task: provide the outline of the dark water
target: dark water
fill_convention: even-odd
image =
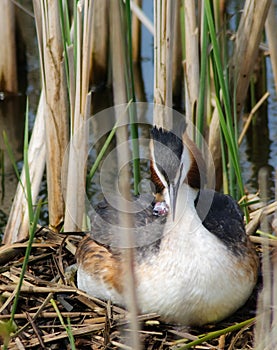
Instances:
[[[266,66],[267,88],[270,93],[268,101],[267,108],[260,109],[257,114],[256,121],[259,125],[259,127],[250,131],[241,146],[241,162],[243,170],[243,176],[246,187],[250,192],[256,192],[258,188],[257,179],[257,173],[261,167],[266,166],[270,168],[272,179],[277,165],[277,100],[270,60],[266,58]],[[26,63],[25,67],[21,70],[21,80],[19,93],[21,97],[21,103],[27,96],[29,100],[29,112],[30,126],[34,122],[41,86],[37,42],[35,28],[34,18],[17,8],[18,28],[21,34],[21,39],[26,49],[24,59],[21,61]],[[142,26],[142,57],[141,64],[146,101],[153,102],[153,79],[154,75],[153,42],[153,38],[146,28]],[[18,162],[22,157],[18,143],[22,144],[23,128],[23,123],[25,112],[24,106],[14,112],[15,115],[8,115],[5,111],[3,101],[0,101],[0,118],[16,118],[17,122],[10,123],[7,132],[10,136],[11,142],[18,151],[17,158]],[[3,227],[15,189],[16,183],[14,176],[10,176],[12,169],[5,169],[6,174],[1,180],[5,187],[5,198],[0,199],[0,228]],[[153,22],[153,1],[143,1],[143,8]],[[229,10],[231,14],[239,12],[242,2],[236,1],[229,1]],[[2,129],[7,128],[3,119],[0,122],[1,133],[0,138],[0,147],[3,148],[2,135]],[[29,10],[32,11],[32,1],[26,0],[21,3]],[[42,187],[42,196],[46,193],[45,181]],[[271,185],[272,189],[271,196],[273,199],[274,194],[272,181]],[[18,97],[15,97],[13,102],[18,105]],[[13,186],[8,186],[12,182]],[[232,17],[234,21],[236,17]]]

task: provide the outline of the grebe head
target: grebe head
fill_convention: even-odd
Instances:
[[[192,166],[193,161],[189,149],[183,142],[184,141],[171,131],[167,131],[161,128],[154,127],[151,132],[151,137],[150,148],[152,160],[152,173],[154,172],[156,176],[156,181],[159,182],[159,185],[163,190],[164,199],[169,207],[172,215],[173,221],[175,217],[176,203],[179,189],[187,177]]]

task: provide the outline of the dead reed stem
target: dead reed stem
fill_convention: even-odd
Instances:
[[[50,0],[43,6],[41,2],[34,1],[36,24],[38,31],[42,36],[38,35],[39,41],[41,72],[42,70],[42,82],[45,95],[45,108],[44,112],[45,124],[46,158],[47,181],[48,197],[49,225],[55,229],[60,225],[64,217],[64,202],[62,193],[61,174],[61,166],[68,141],[68,121],[69,115],[66,80],[65,69],[63,54],[63,45],[60,24],[58,1]]]
[[[272,308],[272,286],[273,288],[272,279],[272,265],[270,256],[269,243],[267,238],[262,243],[262,266],[263,284],[263,288],[259,296],[257,306],[257,320],[255,330],[255,349],[259,350],[268,349],[272,349],[276,347],[276,343],[274,347],[274,338],[272,338],[271,330],[271,326],[272,314],[274,312],[274,308]],[[266,168],[261,168],[259,172],[259,180],[260,194],[262,202],[266,203],[268,199],[267,195],[268,191],[268,176],[269,174]],[[267,216],[264,216],[261,223],[261,229],[265,232],[269,232],[268,220]]]
[[[256,104],[252,109],[249,114],[247,118],[247,120],[244,125],[238,140],[238,144],[240,145],[251,123],[252,119],[257,111],[269,96],[270,95],[269,92],[266,92]]]
[[[183,80],[181,72],[182,72],[182,60],[181,29],[180,6],[180,1],[177,2],[174,7],[173,20],[174,22],[173,27],[173,32],[171,35],[173,38],[173,45],[172,49],[173,51],[172,56],[173,54],[172,61],[172,85],[173,105],[179,106],[181,102],[182,96],[182,82]]]
[[[157,105],[164,105],[172,109],[172,58],[173,38],[171,34],[174,29],[174,21],[175,7],[179,3],[175,1],[168,1],[154,0],[154,26],[155,30],[154,39],[154,103]],[[172,119],[169,113],[169,109],[167,109],[167,113],[165,115],[163,108],[154,108],[154,114],[153,123],[168,130],[172,129]]]
[[[70,80],[74,86],[71,92],[71,96],[75,110],[71,110],[71,140],[69,148],[68,163],[68,168],[64,169],[67,175],[67,180],[65,174],[66,192],[66,209],[64,226],[66,231],[77,231],[83,228],[83,223],[85,208],[85,180],[87,167],[86,163],[88,142],[88,126],[86,122],[90,116],[91,94],[89,94],[90,66],[92,43],[92,25],[93,3],[91,0],[90,2],[78,3],[77,6],[77,32],[75,40],[77,55],[76,68],[76,72]],[[69,74],[74,71],[74,65],[69,68]],[[73,58],[69,61],[73,63]]]
[[[132,57],[134,62],[139,62],[141,53],[141,23],[137,16],[133,15],[135,16],[132,16]],[[135,6],[140,8],[142,4],[142,0],[135,0],[134,2]]]
[[[126,30],[123,25],[121,7],[119,2],[112,2],[110,11],[112,47],[112,66],[113,80],[114,102],[115,106],[122,103],[127,102],[127,90],[124,67],[127,65],[127,51],[124,44],[125,40]],[[129,248],[123,250],[124,262],[126,271],[124,275],[124,290],[127,307],[130,313],[129,315],[131,331],[129,337],[128,343],[131,345],[132,349],[140,349],[140,344],[138,332],[139,329],[136,292],[135,287],[133,246],[133,234],[131,229],[124,232],[124,238],[120,243],[124,246]],[[116,134],[117,146],[125,142],[126,147],[119,149],[117,148],[117,170],[120,175],[116,181],[118,181],[120,196],[118,200],[122,209],[122,213],[120,213],[119,218],[120,226],[125,226],[132,227],[132,218],[128,208],[128,204],[131,200],[131,177],[129,171],[128,165],[131,158],[130,151],[128,147],[128,132],[127,125],[124,125],[117,130]],[[115,108],[116,120],[121,117],[122,110]]]
[[[199,65],[199,32],[196,19],[196,4],[194,0],[188,0],[184,1],[185,21],[185,60],[184,71],[185,93],[185,98],[186,114],[191,120],[193,123],[195,120],[195,116],[196,108],[198,103],[199,89],[200,70]],[[195,135],[191,135],[192,137]]]
[[[14,4],[9,0],[1,0],[0,23],[0,36],[1,42],[3,46],[0,51],[0,91],[17,93],[18,88],[17,75],[16,49],[15,26],[15,21]]]
[[[216,177],[215,182],[215,189],[220,190],[222,186],[222,156],[220,144],[220,124],[219,120],[218,109],[214,109],[211,120],[209,128],[209,134],[208,143],[209,149],[212,155],[208,162],[207,169],[208,177],[207,175],[208,182],[207,186],[210,187],[215,180],[209,175],[215,173]]]
[[[38,195],[43,174],[45,167],[46,154],[45,139],[44,110],[45,103],[44,100],[44,95],[42,92],[40,99],[35,122],[29,144],[28,153],[30,178],[32,185],[32,195],[33,202],[34,204]],[[15,195],[3,238],[3,243],[6,244],[15,242],[28,237],[29,229],[29,224],[28,205],[25,191],[26,181],[24,167],[21,174],[21,179],[22,187],[19,182]]]
[[[277,93],[277,43],[276,39],[277,33],[276,28],[277,30],[277,20],[275,12],[275,5],[273,1],[272,1],[270,6],[268,12],[267,18],[265,23],[266,35],[268,40],[269,50],[272,67],[275,84],[275,89]]]
[[[230,64],[230,91],[235,91],[236,112],[238,116],[240,116],[246,97],[252,71],[258,54],[258,50],[262,35],[267,15],[272,0],[258,1],[260,0],[246,0],[240,21],[236,36],[234,51]]]
[[[93,9],[92,22],[92,46],[91,55],[90,78],[91,84],[97,85],[107,80],[108,65],[109,61],[108,57],[109,43],[109,27],[108,4],[108,0],[103,0],[101,1],[94,1]]]
[[[148,30],[153,36],[154,34],[154,28],[152,23],[149,19],[141,9],[141,8],[137,6],[135,2],[132,0],[131,1],[130,3],[132,12],[134,13],[141,22]]]

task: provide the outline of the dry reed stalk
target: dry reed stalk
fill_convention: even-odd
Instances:
[[[165,82],[166,78],[166,66],[164,58],[165,57],[164,50],[165,52],[166,32],[166,24],[165,9],[166,1],[162,2],[159,0],[155,0],[154,3],[154,65],[154,103],[158,104],[163,105],[165,104],[166,96]],[[163,120],[158,120],[159,118],[157,115],[157,120],[153,121],[157,125],[162,125]]]
[[[172,88],[173,84],[172,75],[173,71],[172,67],[173,63],[173,41],[172,34],[174,31],[174,16],[179,12],[175,10],[178,4],[177,0],[172,2],[170,1],[166,1],[166,22],[162,22],[165,24],[166,36],[166,41],[163,47],[164,51],[163,52],[164,57],[165,55],[166,70],[165,93],[166,91],[165,106],[172,108]]]
[[[277,201],[274,202],[269,204],[263,208],[259,209],[256,210],[251,213],[250,212],[250,217],[251,221],[255,216],[258,216],[262,214],[266,216],[275,213],[273,212],[277,210]]]
[[[34,8],[36,20],[36,24],[39,35],[40,62],[41,66],[43,87],[45,94],[45,122],[46,160],[48,199],[49,223],[52,228],[57,229],[63,220],[64,216],[64,202],[62,193],[61,174],[61,166],[68,142],[68,119],[69,115],[65,69],[63,54],[63,47],[62,36],[60,27],[59,8],[57,0],[50,0],[44,3],[34,0]]]
[[[199,93],[199,82],[200,78],[199,74],[200,70],[199,65],[199,32],[197,24],[196,11],[196,2],[193,0],[184,0],[185,22],[185,55],[184,70],[185,92],[185,101],[186,111],[187,117],[191,118],[191,121],[194,122],[198,99]]]
[[[172,32],[173,40],[173,46],[172,51],[173,49],[172,68],[172,86],[173,100],[173,104],[177,104],[179,107],[182,96],[182,60],[181,29],[180,6],[180,0],[179,0],[174,8],[175,13],[173,14],[174,22],[173,27],[174,25],[173,34]]]
[[[220,124],[219,119],[218,110],[219,109],[215,108],[212,115],[211,121],[209,127],[209,131],[208,146],[211,153],[213,157],[209,157],[207,167],[207,181],[208,181],[207,185],[210,189],[214,182],[214,179],[209,175],[214,174],[216,175],[215,182],[215,189],[220,191],[222,184],[222,157],[220,143]]]
[[[276,30],[277,26],[277,20],[275,12],[275,6],[273,0],[269,8],[267,18],[265,24],[266,34],[268,41],[270,55],[273,73],[275,84],[275,89],[277,93],[277,43],[276,38],[277,34]]]
[[[57,313],[55,312],[43,311],[38,314],[37,316],[33,311],[27,314],[33,318],[36,316],[36,318],[55,318],[57,317]],[[91,312],[80,312],[76,311],[78,312],[61,312],[62,317],[80,317],[91,316]],[[97,324],[102,323],[102,325],[105,321],[105,317],[100,317],[98,318],[94,318],[90,320],[90,324]],[[26,313],[23,313],[19,314],[15,314],[15,319],[26,319],[27,317]],[[7,314],[5,315],[0,315],[0,320],[7,319],[8,319],[12,316]],[[85,323],[89,325],[89,322]]]
[[[235,98],[237,115],[240,116],[246,97],[251,75],[253,70],[258,53],[259,46],[262,36],[263,30],[271,0],[260,1],[258,0],[246,0],[240,21],[236,36],[234,51],[230,64],[230,91],[234,91],[235,88],[236,97]]]
[[[270,245],[269,246],[277,248],[277,240],[275,239],[271,239],[262,237],[254,236],[251,235],[250,238],[251,242],[258,244],[264,245],[266,242]],[[248,235],[247,227],[246,230],[246,231]]]
[[[108,0],[101,1],[94,1],[93,9],[92,28],[92,42],[90,76],[91,83],[96,85],[101,83],[107,79],[108,65],[109,33],[108,7]]]
[[[163,105],[172,108],[172,57],[173,39],[172,34],[174,30],[174,20],[173,16],[175,12],[175,7],[178,3],[175,1],[168,1],[154,0],[154,26],[155,30],[154,39],[154,103],[158,105]],[[164,109],[154,107],[154,116],[153,123],[158,126],[169,130],[172,129],[172,118],[168,113],[164,114]]]
[[[90,65],[92,41],[92,24],[93,2],[86,1],[77,5],[77,36],[74,40],[77,47],[77,52],[76,73],[74,73],[74,66],[69,67],[69,73],[73,72],[75,78],[70,77],[70,80],[74,86],[70,92],[74,107],[71,111],[71,140],[69,150],[68,160],[67,179],[64,180],[67,184],[66,189],[66,210],[64,227],[66,231],[75,231],[80,230],[83,226],[83,222],[85,210],[85,185],[88,131],[88,127],[85,123],[90,116],[90,108],[91,94],[89,93]],[[68,60],[73,63],[73,59]]]
[[[255,330],[255,349],[259,350],[270,349],[275,349],[277,344],[273,343],[275,337],[272,337],[272,323],[272,317],[274,310],[272,303],[273,299],[273,293],[272,274],[272,263],[270,255],[269,244],[268,239],[262,240],[262,262],[263,288],[258,298],[257,309],[257,320]],[[268,184],[269,176],[268,169],[264,168],[261,168],[258,175],[259,181],[260,195],[262,202],[266,203],[268,199]],[[261,230],[264,232],[269,232],[268,217],[264,216],[261,223]]]
[[[111,33],[112,45],[111,49],[112,55],[112,68],[113,80],[114,106],[127,102],[127,90],[124,67],[127,65],[127,51],[124,44],[125,40],[125,32],[121,15],[121,10],[120,3],[113,1],[110,9]],[[129,342],[134,350],[140,349],[140,344],[138,332],[139,328],[136,292],[135,287],[133,244],[134,239],[132,229],[126,231],[123,241],[119,243],[128,248],[123,250],[123,256],[126,272],[124,275],[124,290],[127,307],[130,313],[130,326],[131,330]],[[117,155],[118,173],[120,170],[120,175],[118,179],[119,185],[119,191],[123,198],[118,198],[122,212],[119,216],[119,222],[121,226],[133,227],[131,214],[129,213],[128,202],[131,202],[131,178],[128,167],[128,164],[131,158],[129,149],[127,146],[121,149],[117,148]],[[124,125],[116,131],[117,146],[124,142],[128,146],[128,127]],[[115,109],[116,120],[122,117],[122,109]]]
[[[142,0],[136,0],[134,1],[130,1],[130,5],[132,12],[132,49],[133,69],[136,101],[146,101],[146,99],[144,87],[144,83],[142,75],[141,64],[140,59],[141,61],[141,23],[149,30],[152,35],[153,33],[153,26],[149,19],[145,15],[143,11],[141,10]]]
[[[45,167],[46,152],[45,141],[44,109],[45,104],[44,99],[44,95],[42,92],[38,107],[37,114],[30,141],[28,151],[29,168],[30,178],[32,185],[32,198],[34,204],[38,195],[43,174]],[[29,233],[29,222],[28,205],[24,189],[26,185],[25,172],[23,167],[21,178],[22,187],[19,183],[16,192],[6,227],[3,242],[5,244],[12,243],[27,238]]]
[[[137,16],[133,15],[132,18],[132,57],[134,62],[138,62],[140,61],[141,49],[141,23]],[[133,2],[136,6],[137,7],[141,8],[142,2],[142,0],[134,0]]]
[[[265,101],[270,95],[269,92],[266,92],[256,104],[252,109],[250,112],[244,125],[238,140],[238,144],[240,145],[249,127],[254,116],[257,111]]]
[[[277,301],[277,282],[276,284],[277,278],[277,248],[275,248],[272,259],[273,279],[272,287],[273,291],[272,293],[273,295],[272,302],[273,306],[274,306],[272,311],[273,315],[272,322],[272,333],[271,337],[273,338],[273,343],[276,348],[277,344],[277,313],[276,309]],[[275,198],[277,204],[277,169],[275,166]],[[275,221],[277,218],[277,208],[274,213],[275,215]]]
[[[88,334],[94,331],[103,329],[105,325],[104,322],[103,324],[89,325],[75,329],[72,329],[72,332],[73,336],[82,335]],[[65,331],[61,331],[51,334],[43,335],[42,337],[43,343],[48,344],[48,343],[57,342],[57,341],[68,337],[68,333]],[[31,337],[33,338],[23,341],[24,346],[28,346],[28,348],[40,347],[40,343],[38,338],[36,337]],[[17,345],[11,344],[9,346],[9,350],[18,350],[18,349]]]
[[[9,0],[1,0],[0,23],[1,43],[5,45],[0,51],[0,91],[11,92],[16,93],[18,89],[17,76],[16,48],[15,27],[15,23],[14,4]]]
[[[135,2],[131,0],[130,3],[132,12],[134,13],[141,22],[148,30],[154,37],[154,28],[153,24],[141,9],[141,8],[137,6]]]

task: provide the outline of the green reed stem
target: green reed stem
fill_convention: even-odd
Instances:
[[[207,20],[206,16],[203,16],[203,20],[202,41],[201,55],[200,70],[200,86],[199,97],[198,101],[199,101],[197,112],[197,116],[196,125],[199,132],[197,133],[196,138],[196,143],[201,150],[203,137],[204,125],[205,107],[206,85],[207,79],[206,81],[207,73],[208,57],[207,53],[208,45],[208,31]]]
[[[231,109],[230,96],[228,87],[227,70],[224,71],[222,66],[219,46],[215,30],[214,21],[211,9],[211,5],[209,0],[205,0],[205,15],[207,19],[213,49],[212,59],[214,62],[214,76],[217,77],[220,89],[216,93],[216,104],[219,112],[220,124],[227,147],[229,166],[229,178],[228,176],[230,194],[236,198],[242,197],[244,193],[244,189],[241,170],[239,161],[238,142],[237,144],[236,129],[233,125],[234,122]],[[222,98],[224,109],[224,113],[220,102]],[[239,189],[239,196],[237,193],[237,186]]]
[[[255,322],[255,318],[252,318],[237,324],[228,327],[221,330],[214,331],[207,334],[177,349],[179,350],[183,350],[188,349],[195,346],[218,337],[227,333],[236,331],[251,324]]]
[[[69,66],[67,48],[71,43],[70,37],[70,33],[69,16],[67,3],[61,0],[59,0],[59,12],[61,27],[62,38],[64,50],[65,66],[67,81],[68,90],[70,86],[69,71]]]
[[[67,333],[69,341],[71,346],[71,350],[76,350],[74,337],[72,331],[70,322],[70,318],[68,317],[67,319],[68,323],[68,327],[65,323],[58,307],[54,299],[51,299],[50,301],[54,309],[57,314],[58,317],[61,324],[65,329]]]

